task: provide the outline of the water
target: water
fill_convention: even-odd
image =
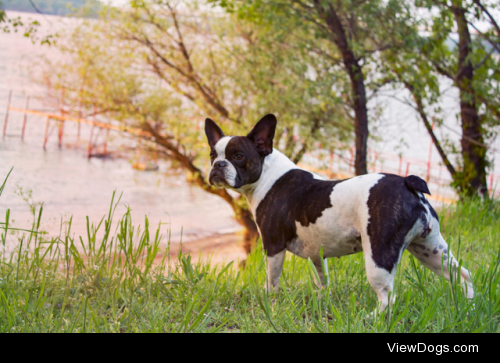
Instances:
[[[62,151],[57,146],[57,129],[53,131],[45,152],[42,148],[45,119],[29,116],[24,143],[20,139],[23,115],[10,113],[7,133],[8,137],[0,140],[0,180],[4,178],[13,165],[14,170],[0,199],[0,215],[5,216],[6,208],[10,209],[14,225],[20,227],[31,226],[30,208],[18,192],[21,187],[25,192],[31,190],[34,202],[44,202],[44,215],[42,227],[52,235],[59,235],[61,217],[66,220],[73,216],[73,232],[77,235],[86,235],[86,216],[96,223],[108,212],[113,190],[124,194],[117,210],[117,215],[124,214],[127,205],[131,207],[134,223],[144,225],[144,215],[149,216],[151,225],[157,225],[160,221],[165,224],[161,228],[164,235],[172,234],[172,242],[179,242],[182,234],[185,241],[220,233],[236,232],[240,227],[233,218],[232,209],[220,198],[209,194],[196,187],[189,186],[183,175],[167,175],[168,170],[166,164],[160,164],[159,172],[144,172],[133,169],[127,159],[86,159],[86,141],[77,142],[75,125],[65,125]],[[32,80],[28,73],[38,74],[31,64],[42,56],[52,56],[50,48],[34,45],[20,34],[0,34],[0,118],[2,127],[9,90],[13,90],[12,106],[23,108],[26,100],[25,95],[44,95],[45,89]],[[47,16],[52,25],[48,26],[44,17],[29,14],[29,17],[37,19],[51,31],[62,25],[59,17]],[[44,105],[32,99],[29,106],[38,109],[47,109]],[[84,140],[88,140],[89,128],[83,126],[81,132]],[[19,13],[9,12],[10,17]]]
[[[94,159],[88,160],[85,156],[86,141],[77,141],[75,126],[66,125],[63,151],[58,149],[54,129],[46,151],[41,148],[45,121],[30,116],[25,141],[21,142],[18,137],[21,133],[22,115],[12,113],[7,134],[12,136],[0,140],[0,180],[14,166],[14,171],[0,200],[0,215],[4,215],[9,207],[16,226],[26,226],[30,220],[29,207],[15,191],[20,187],[26,191],[31,189],[34,201],[44,202],[44,228],[52,235],[58,235],[61,217],[67,219],[73,214],[73,231],[77,234],[85,234],[86,215],[93,221],[98,221],[107,213],[113,189],[124,193],[117,214],[124,213],[126,204],[131,207],[134,222],[143,224],[143,215],[149,215],[152,225],[161,222],[168,223],[162,226],[163,234],[171,233],[173,242],[179,241],[182,231],[185,241],[217,233],[234,232],[240,228],[232,217],[232,210],[224,201],[195,187],[190,187],[183,176],[167,175],[167,165],[161,163],[159,172],[142,172],[132,169],[127,159],[106,160]],[[429,153],[430,139],[422,123],[411,108],[400,102],[409,96],[404,92],[386,91],[376,101],[384,107],[380,123],[370,125],[372,135],[378,136],[377,140],[370,140],[371,149],[379,152],[379,166],[388,156],[401,154],[408,158],[416,158],[426,162]],[[34,45],[20,34],[0,34],[0,125],[3,125],[4,113],[9,90],[14,90],[13,106],[24,108],[26,95],[44,95],[46,89],[32,80],[39,74],[33,64],[43,56],[59,57],[51,48]],[[445,111],[445,127],[438,132],[438,138],[458,141],[460,128],[455,116],[458,111],[457,92],[450,86],[442,106]],[[42,23],[42,34],[54,32],[73,21],[52,16],[44,17],[30,14],[21,16],[34,18]],[[500,165],[497,151],[489,153],[495,169],[499,175]],[[414,162],[410,171],[424,177],[425,170]],[[31,106],[38,109],[47,109],[45,105],[32,99]],[[89,127],[82,129],[83,140],[88,140]],[[441,159],[433,148],[432,161],[437,162]],[[496,140],[492,147],[500,151],[500,141]],[[398,165],[392,161],[392,169],[397,171]],[[384,168],[391,164],[390,160],[385,160]],[[9,12],[10,17],[22,14]],[[437,190],[431,185],[430,189],[434,194]]]

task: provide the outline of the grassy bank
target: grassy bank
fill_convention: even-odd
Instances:
[[[18,241],[13,253],[0,255],[0,332],[316,332],[500,332],[499,266],[500,260],[500,203],[494,202],[466,201],[442,211],[443,233],[458,260],[472,271],[477,294],[473,301],[468,301],[461,292],[457,282],[447,282],[425,269],[406,252],[403,258],[395,281],[396,304],[384,313],[371,319],[366,317],[376,307],[376,295],[366,280],[362,254],[329,260],[331,286],[326,290],[318,290],[313,283],[314,268],[306,261],[290,255],[286,259],[281,293],[269,297],[263,289],[265,280],[265,261],[260,247],[247,259],[247,269],[241,270],[233,264],[213,266],[208,262],[192,263],[190,257],[180,254],[171,260],[168,251],[168,236],[163,236],[145,219],[140,226],[134,224],[129,213],[120,216],[117,230],[111,230],[117,198],[111,202],[109,214],[95,224],[88,221],[88,235],[72,237],[70,220],[64,227],[60,237],[48,240],[43,238],[39,230],[43,209],[33,206],[33,224],[26,231],[9,229],[9,214],[0,226],[2,244]]]

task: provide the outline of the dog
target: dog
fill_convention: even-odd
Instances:
[[[417,176],[402,177],[397,175],[381,173],[368,174],[343,180],[327,180],[315,174],[300,168],[281,152],[273,148],[277,120],[274,115],[270,114],[263,117],[247,136],[225,136],[219,126],[211,119],[205,120],[205,131],[211,150],[211,168],[209,174],[209,183],[214,186],[231,189],[245,196],[248,201],[259,231],[267,258],[267,285],[270,292],[278,292],[286,251],[290,252],[302,258],[309,259],[315,264],[320,279],[319,283],[324,285],[323,270],[327,271],[327,265],[320,257],[323,248],[323,258],[337,257],[364,252],[367,279],[378,296],[378,312],[384,310],[389,304],[389,295],[392,291],[397,266],[405,249],[426,267],[449,280],[452,273],[460,273],[462,288],[469,299],[474,296],[470,272],[457,263],[441,233],[438,216],[423,194],[430,194],[426,182]]]

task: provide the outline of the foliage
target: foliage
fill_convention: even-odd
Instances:
[[[325,58],[343,81],[336,86],[344,96],[346,109],[351,118],[355,132],[355,143],[356,153],[354,163],[356,175],[367,174],[367,144],[369,136],[369,124],[378,120],[377,107],[368,104],[386,80],[386,74],[379,72],[380,51],[397,48],[399,44],[392,42],[390,23],[400,23],[398,16],[404,7],[401,1],[357,1],[296,0],[290,1],[260,0],[210,0],[240,17],[258,24],[272,24],[276,28],[295,34],[297,29],[306,28],[313,35],[312,39],[296,39],[297,48],[314,49],[315,41],[324,40],[330,44],[329,51],[321,53],[321,57]]]
[[[500,115],[497,110],[500,105],[500,61],[493,53],[500,54],[498,43],[500,39],[500,30],[497,23],[492,18],[489,29],[485,34],[477,28],[478,22],[485,21],[490,13],[499,4],[491,4],[475,0],[471,2],[461,1],[427,4],[428,7],[439,11],[439,18],[432,18],[432,33],[431,40],[425,55],[437,72],[451,80],[459,92],[460,117],[462,129],[460,170],[454,179],[454,183],[458,190],[469,195],[477,193],[479,184],[485,186],[479,189],[481,194],[485,192],[486,186],[486,169],[489,165],[487,158],[488,143],[497,132],[497,128],[500,124]],[[458,41],[455,48],[441,46],[443,35],[450,34],[452,30],[456,30],[458,34]],[[477,29],[477,36],[472,34]]]
[[[449,96],[447,91],[454,86],[460,93],[456,116],[461,121],[462,133],[461,146],[452,145],[442,146],[437,137],[434,141],[454,181],[453,184],[457,191],[470,195],[477,193],[478,186],[476,180],[481,179],[480,184],[485,185],[485,180],[489,142],[496,137],[500,123],[500,115],[497,110],[500,103],[500,60],[494,53],[500,53],[500,48],[495,49],[500,38],[500,32],[496,33],[494,20],[489,22],[488,15],[498,5],[476,0],[471,2],[461,1],[456,2],[422,1],[409,2],[410,5],[417,6],[421,15],[417,17],[415,8],[408,7],[407,12],[401,15],[404,19],[403,27],[398,32],[396,28],[390,34],[402,45],[396,50],[389,50],[383,54],[385,71],[396,78],[395,86],[406,88],[412,96],[412,105],[420,115],[431,135],[436,133],[432,131],[431,122],[438,128],[443,126],[444,111],[440,108],[444,99]],[[476,29],[482,23],[490,23],[487,31],[478,31],[468,40],[467,35]],[[456,34],[458,24],[462,24],[462,33]],[[429,33],[424,35],[417,29],[428,29]],[[463,56],[463,48],[471,49],[467,55]],[[477,118],[476,123],[469,121],[470,117]],[[467,80],[461,80],[465,74],[469,75]],[[458,14],[463,15],[463,23],[459,22],[462,18]]]
[[[14,32],[18,32],[19,28],[26,26],[23,22],[20,17],[14,18],[9,18],[5,12],[4,5],[0,1],[0,31],[7,33]],[[36,28],[40,25],[38,22],[34,21],[26,25],[27,26],[23,29],[24,33],[24,36],[29,37],[33,39],[36,32]]]
[[[59,41],[59,47],[66,55],[61,63],[48,65],[45,81],[58,90],[64,87],[67,102],[75,109],[84,108],[89,113],[101,114],[123,124],[142,128],[154,135],[143,144],[148,149],[160,149],[159,153],[188,174],[189,180],[209,192],[218,195],[231,205],[239,222],[256,236],[257,231],[247,206],[224,190],[213,188],[205,182],[209,150],[203,130],[205,118],[210,117],[219,122],[226,135],[246,135],[261,117],[268,113],[276,113],[278,120],[275,147],[281,149],[297,163],[306,152],[321,143],[332,147],[352,139],[352,127],[342,105],[342,95],[334,89],[338,79],[334,69],[318,53],[305,49],[295,49],[294,36],[310,37],[309,33],[291,35],[267,26],[255,27],[237,18],[204,10],[203,4],[155,0],[132,2],[129,9],[105,9],[100,22],[87,21]],[[319,50],[325,43],[315,42]]]
[[[266,113],[273,112],[279,119],[278,146],[286,149],[285,139],[295,126],[295,134],[303,142],[310,139],[331,144],[349,139],[351,130],[339,105],[340,96],[331,91],[337,80],[336,75],[323,60],[305,51],[296,52],[291,38],[283,34],[275,34],[272,29],[250,27],[234,18],[203,13],[197,5],[182,11],[194,13],[192,17],[171,9],[162,1],[135,2],[132,10],[109,10],[102,22],[88,22],[77,28],[60,47],[69,56],[65,64],[56,64],[53,69],[61,69],[51,80],[52,85],[74,91],[69,100],[81,102],[90,109],[96,105],[99,112],[125,123],[139,126],[147,121],[182,143],[183,149],[195,156],[203,149],[204,157],[208,154],[204,135],[199,128],[207,116],[222,122],[222,127],[228,134],[241,134],[249,131],[255,122]],[[287,154],[293,157],[296,150],[289,150]],[[312,133],[315,127],[323,132]]]
[[[273,23],[278,27],[286,28],[293,34],[297,23],[315,30],[316,38],[330,39],[337,49],[334,55],[338,58],[345,53],[339,41],[340,27],[348,35],[344,49],[350,49],[364,71],[354,79],[366,78],[366,90],[373,92],[369,98],[375,95],[381,88],[385,93],[391,86],[395,91],[390,94],[413,107],[424,123],[454,181],[453,185],[458,192],[473,195],[480,189],[483,194],[486,188],[487,156],[489,142],[496,136],[500,122],[500,85],[499,80],[500,28],[491,13],[498,9],[498,2],[477,0],[461,1],[416,0],[400,1],[362,1],[300,0],[285,1],[265,0],[210,0],[225,9],[257,24]],[[431,125],[437,130],[443,125],[444,112],[441,107],[445,99],[449,103],[451,86],[461,91],[457,104],[457,116],[462,126],[461,145],[447,145],[447,140],[439,141]],[[455,32],[461,27],[469,33],[475,33],[470,43],[471,53],[466,56],[460,56],[460,51],[464,46],[458,46]],[[345,82],[341,85],[344,94],[350,94],[351,83]],[[330,22],[318,9],[335,13]],[[376,109],[369,110],[370,124],[374,124]],[[352,114],[356,110],[355,97],[351,95],[350,104]],[[461,81],[467,69],[471,69],[467,80]],[[342,63],[337,61],[338,74],[342,73]],[[354,67],[344,67],[343,72],[350,73]],[[488,24],[487,30],[479,29],[481,24]],[[458,25],[463,14],[464,22]],[[463,35],[463,44],[468,43]],[[476,115],[470,116],[473,109]]]
[[[38,21],[24,20],[19,16],[14,18],[8,17],[4,10],[2,2],[0,2],[0,32],[9,33],[22,31],[24,36],[31,39],[33,43],[39,42],[41,44],[46,44],[51,45],[54,41],[55,35],[50,34],[42,38],[37,37],[37,31],[40,24]]]
[[[189,255],[169,256],[169,241],[150,225],[146,216],[143,228],[133,224],[128,209],[119,220],[116,231],[112,229],[117,202],[113,196],[109,213],[97,223],[87,220],[88,235],[75,237],[71,230],[72,219],[63,223],[63,231],[59,237],[47,239],[40,232],[41,208],[32,210],[34,220],[30,231],[16,231],[7,223],[0,224],[2,245],[9,247],[10,252],[0,253],[0,332],[500,332],[500,252],[497,239],[500,232],[500,203],[496,201],[483,202],[473,199],[450,207],[441,212],[443,232],[458,260],[471,270],[476,292],[473,301],[464,298],[458,281],[447,282],[419,264],[411,255],[405,254],[397,271],[395,284],[396,304],[377,317],[367,317],[375,309],[377,297],[366,279],[362,254],[328,260],[331,284],[326,290],[318,290],[314,284],[315,269],[310,262],[291,255],[286,258],[280,294],[270,296],[265,292],[266,268],[261,245],[248,257],[246,270],[239,270],[232,264],[213,265],[209,261],[194,263]]]

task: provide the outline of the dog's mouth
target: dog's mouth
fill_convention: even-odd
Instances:
[[[222,176],[218,174],[214,174],[210,176],[209,180],[210,184],[216,187],[221,188],[228,186],[228,184],[225,178]]]

